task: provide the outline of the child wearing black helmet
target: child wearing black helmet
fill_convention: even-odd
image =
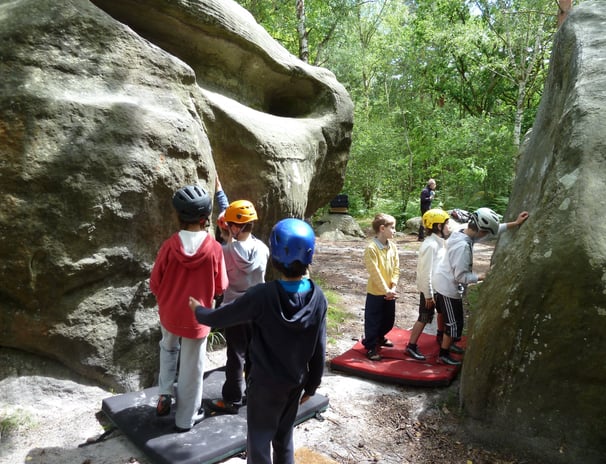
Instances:
[[[313,395],[320,384],[323,373],[325,358],[327,301],[321,289],[310,279],[304,277],[312,260],[315,238],[312,228],[302,220],[290,218],[279,221],[272,230],[270,237],[271,264],[281,273],[281,279],[254,286],[236,300],[215,310],[211,310],[207,305],[190,296],[190,307],[199,322],[214,327],[225,327],[250,321],[252,325],[252,336],[249,349],[252,367],[247,379],[247,458],[249,463],[262,464],[272,464],[272,446],[274,463],[294,464],[293,428],[299,406]]]
[[[156,297],[158,304],[162,337],[160,344],[159,397],[156,410],[158,416],[169,415],[173,400],[177,363],[180,356],[180,368],[177,383],[177,398],[175,420],[176,431],[181,432],[189,431],[194,424],[202,420],[204,415],[201,408],[204,366],[207,338],[210,328],[199,324],[188,308],[188,296],[193,295],[207,306],[211,306],[215,296],[223,293],[228,283],[221,245],[203,229],[213,208],[211,198],[205,190],[198,186],[187,186],[178,190],[173,197],[173,203],[182,229],[166,240],[160,248],[151,273],[150,288]]]

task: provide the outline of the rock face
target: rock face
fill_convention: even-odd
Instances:
[[[348,214],[335,214],[327,213],[315,222],[315,231],[317,236],[327,240],[338,241],[356,239],[365,239],[366,235],[352,216]]]
[[[246,198],[255,202],[261,220],[256,230],[263,239],[278,218],[308,215],[338,192],[342,184],[352,128],[352,104],[346,92],[330,72],[303,64],[275,43],[247,12],[228,0],[192,2],[116,2],[124,16],[120,19],[109,2],[97,2],[114,17],[85,0],[21,0],[4,4],[0,18],[0,148],[0,229],[2,262],[0,270],[0,334],[2,345],[55,358],[79,373],[118,390],[136,389],[155,382],[159,333],[155,300],[149,291],[147,279],[160,243],[178,228],[171,206],[172,193],[183,184],[199,183],[213,193],[217,171],[231,200]],[[130,7],[132,17],[143,18],[140,35],[127,25]]]
[[[603,33],[606,16],[605,1],[586,2],[575,8],[556,36],[549,76],[534,127],[521,152],[508,215],[514,218],[520,210],[529,210],[530,218],[518,231],[501,236],[494,253],[492,271],[481,287],[478,307],[473,310],[469,343],[461,378],[461,402],[471,431],[478,437],[526,452],[541,462],[560,463],[580,462],[593,463],[603,462],[606,449],[606,398],[603,391],[606,380],[606,345],[603,340],[606,329],[606,225],[602,219],[606,194],[606,76],[603,71],[606,60],[606,39]]]
[[[196,80],[204,99],[198,102],[205,128],[211,141],[214,161],[230,199],[247,198],[254,201],[261,220],[255,230],[263,236],[267,236],[274,223],[286,216],[308,217],[337,193],[342,186],[351,142],[353,107],[348,94],[328,70],[309,66],[295,58],[275,41],[257,24],[249,13],[230,0],[181,1],[165,0],[92,0],[100,7],[150,41],[187,63],[195,72]]]

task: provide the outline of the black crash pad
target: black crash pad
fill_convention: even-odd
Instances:
[[[114,425],[120,429],[154,464],[187,464],[216,463],[246,450],[246,407],[241,408],[237,415],[210,415],[207,408],[207,417],[188,432],[178,434],[174,429],[174,406],[169,416],[159,417],[155,416],[155,408],[158,396],[157,386],[140,391],[113,396],[102,400],[102,410]],[[221,388],[225,378],[223,368],[205,373],[203,392],[203,403],[221,396]],[[322,395],[316,394],[300,406],[297,416],[296,425],[327,409],[329,399]]]

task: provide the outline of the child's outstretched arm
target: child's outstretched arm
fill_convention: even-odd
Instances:
[[[511,229],[516,227],[520,227],[528,218],[530,214],[526,211],[521,211],[515,221],[500,224],[498,232],[500,232],[499,233],[505,230]]]
[[[200,308],[200,314],[204,315],[206,311],[207,312],[211,312],[211,310],[212,309],[203,307],[199,301],[195,298],[190,296],[189,299],[189,306],[196,316],[197,318],[197,309]]]
[[[190,296],[189,299],[189,306],[199,323],[215,328],[222,328],[243,323],[252,320],[252,314],[250,301],[244,295],[237,300],[229,304],[221,306],[216,309],[209,308],[202,306],[198,300]]]

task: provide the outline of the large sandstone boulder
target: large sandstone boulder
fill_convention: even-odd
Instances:
[[[352,216],[348,214],[342,214],[328,213],[319,218],[315,223],[315,231],[317,236],[325,240],[340,241],[356,239],[365,239],[366,235]]]
[[[274,223],[286,216],[309,217],[335,195],[342,186],[351,139],[353,107],[348,94],[327,69],[309,66],[292,56],[256,23],[249,13],[230,0],[213,0],[178,2],[171,0],[93,0],[94,3],[150,41],[184,61],[193,69],[204,100],[199,105],[205,128],[211,141],[214,161],[230,199],[247,198],[255,202],[260,218],[256,231],[266,237]]]
[[[257,204],[261,220],[257,232],[264,238],[277,218],[308,215],[335,195],[342,185],[352,126],[352,104],[346,92],[330,72],[303,64],[274,42],[250,15],[230,0],[189,2],[117,2],[125,18],[112,17],[86,0],[21,0],[3,3],[0,19],[0,148],[0,244],[2,263],[0,270],[0,333],[2,345],[57,359],[79,373],[120,390],[150,385],[156,378],[159,334],[156,306],[146,282],[160,243],[177,229],[170,201],[176,187],[198,182],[212,192],[217,170],[230,199],[248,198]],[[146,19],[140,34],[126,24],[130,16]]]
[[[504,234],[498,241],[493,258],[493,267],[486,281],[480,286],[480,300],[473,312],[468,348],[463,367],[461,383],[461,401],[470,429],[477,437],[527,452],[533,461],[556,463],[602,463],[606,452],[606,345],[603,338],[606,333],[606,223],[603,219],[606,194],[606,76],[604,69],[606,58],[606,1],[585,2],[574,9],[557,34],[544,95],[531,134],[521,152],[509,210],[511,219],[521,210],[529,210],[530,218],[517,232]]]

